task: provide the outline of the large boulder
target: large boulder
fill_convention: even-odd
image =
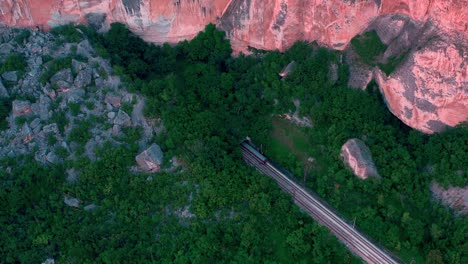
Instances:
[[[92,70],[90,69],[84,69],[80,71],[79,71],[76,77],[75,76],[74,86],[78,88],[82,88],[86,87],[90,85],[92,81]]]
[[[156,144],[152,144],[149,148],[144,151],[137,156],[136,155],[136,160],[138,164],[144,171],[151,172],[155,172],[159,170],[161,165],[163,161],[163,153],[160,147]]]
[[[364,142],[358,139],[350,139],[342,146],[341,151],[341,156],[346,164],[350,167],[355,175],[362,179],[366,179],[369,177],[379,177],[376,166],[373,161],[371,153],[369,149]]]

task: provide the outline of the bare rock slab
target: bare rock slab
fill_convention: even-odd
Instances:
[[[159,170],[161,165],[163,161],[163,153],[160,147],[156,144],[152,144],[149,148],[144,151],[137,156],[136,155],[136,160],[139,166],[145,171],[153,173]]]
[[[444,188],[435,182],[431,184],[430,189],[433,194],[433,196],[443,204],[451,208],[455,211],[464,215],[468,215],[468,185],[463,188],[457,187],[449,187],[448,189],[444,189]]]
[[[343,159],[346,165],[349,166],[355,175],[362,179],[366,179],[369,177],[379,177],[376,167],[372,158],[371,152],[364,142],[358,139],[350,139],[342,146],[340,155]]]

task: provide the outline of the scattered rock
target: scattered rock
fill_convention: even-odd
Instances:
[[[120,137],[122,133],[121,132],[121,127],[118,125],[114,125],[112,128],[112,135],[115,137]]]
[[[51,123],[53,124],[45,125],[43,128],[43,132],[46,134],[52,133],[57,134],[59,132],[58,125],[55,123]]]
[[[87,64],[83,62],[79,61],[73,59],[72,62],[72,67],[75,72],[78,72],[85,69],[87,66]]]
[[[27,123],[24,123],[21,129],[21,137],[23,138],[23,142],[27,144],[28,143],[31,141],[32,137],[32,132]]]
[[[92,211],[96,209],[97,207],[98,206],[94,204],[90,204],[84,207],[85,212],[86,211]]]
[[[152,144],[149,148],[141,153],[137,156],[136,155],[136,160],[139,166],[145,171],[153,173],[159,170],[161,165],[163,161],[163,153],[160,147],[156,144]]]
[[[55,264],[55,260],[53,258],[49,258],[47,259],[43,262],[41,263],[44,264]]]
[[[55,90],[51,89],[48,89],[51,87],[47,87],[47,86],[43,88],[43,90],[44,94],[48,96],[50,99],[55,100],[56,96],[56,94]]]
[[[53,164],[57,164],[61,162],[62,161],[61,158],[60,158],[52,151],[50,152],[46,155],[46,161]]]
[[[2,74],[2,78],[7,81],[12,82],[17,82],[18,80],[18,76],[17,71],[7,71],[9,72],[5,72]]]
[[[115,125],[124,126],[130,126],[131,124],[131,119],[129,115],[125,112],[121,110],[119,110],[117,115],[115,119],[114,118],[114,123]]]
[[[114,112],[109,112],[107,115],[107,116],[109,119],[113,119],[116,115],[116,113]]]
[[[80,200],[79,200],[76,198],[68,196],[64,196],[64,203],[69,206],[72,207],[76,207],[77,209],[80,205]]]
[[[10,54],[14,48],[11,44],[7,43],[5,43],[0,45],[0,54]]]
[[[24,101],[20,100],[14,100],[12,103],[12,108],[14,117],[20,115],[26,114],[30,112],[31,110],[31,104],[29,101],[25,100]]]
[[[30,126],[33,130],[34,129],[40,125],[41,120],[39,118],[35,118],[30,124]]]
[[[73,82],[73,77],[71,69],[63,69],[55,74],[50,78],[50,82],[53,83],[57,83],[60,88],[60,84],[64,85],[64,86],[69,87]],[[60,81],[62,81],[62,83],[58,83]],[[64,81],[65,83],[63,83]],[[66,83],[67,85],[65,85]]]
[[[346,164],[350,167],[355,175],[362,179],[366,179],[373,176],[375,177],[379,177],[376,167],[373,161],[371,153],[369,149],[364,142],[358,139],[350,139],[342,146],[341,151],[341,156]]]
[[[77,54],[81,55],[85,57],[88,57],[92,56],[93,50],[94,50],[90,44],[88,40],[82,40],[77,46]]]
[[[66,171],[67,175],[66,181],[69,183],[73,183],[77,181],[78,179],[78,174],[76,170],[74,169],[69,169]]]
[[[85,69],[80,71],[79,71],[76,77],[74,82],[74,86],[78,88],[83,88],[90,85],[92,81],[92,75],[91,77],[92,72],[91,69]]]
[[[41,120],[48,120],[50,116],[49,115],[49,107],[51,100],[47,97],[46,96],[41,94],[39,98],[39,106],[38,113]]]
[[[283,69],[279,74],[280,77],[284,78],[288,76],[288,75],[292,73],[296,66],[296,62],[295,61],[291,61],[288,65],[283,68]]]
[[[70,89],[66,92],[67,102],[76,103],[78,103],[82,101],[84,96],[85,96],[85,91],[82,89],[77,89],[73,88],[75,89]]]
[[[121,106],[121,97],[119,96],[110,95],[106,95],[105,100],[106,103],[108,103],[114,107],[115,107],[117,108]]]

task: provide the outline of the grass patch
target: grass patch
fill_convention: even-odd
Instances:
[[[75,127],[71,130],[69,137],[70,142],[75,142],[80,144],[83,145],[91,138],[91,134],[88,130],[92,127],[91,122],[90,122],[86,120],[85,121],[77,122]]]
[[[5,72],[12,71],[18,71],[23,72],[27,66],[27,64],[24,56],[20,54],[10,54],[5,60],[1,65],[0,63],[0,74]]]
[[[29,30],[25,30],[21,31],[17,36],[16,34],[14,41],[18,44],[23,44],[25,40],[26,40],[30,37],[31,33]]]
[[[287,151],[294,154],[300,161],[304,162],[308,160],[309,155],[309,151],[312,147],[311,143],[308,138],[305,132],[299,127],[287,120],[279,117],[274,117],[272,121],[273,127],[272,138],[279,144],[273,144],[275,145],[273,149],[276,153]]]
[[[69,102],[68,105],[69,109],[70,109],[73,116],[77,116],[80,112],[81,105],[82,104],[78,103]]]
[[[363,62],[369,65],[375,65],[376,60],[378,55],[382,54],[387,48],[385,44],[381,41],[379,37],[375,31],[371,31],[361,35],[357,36],[352,39],[351,42],[355,50],[361,58]]]
[[[63,133],[65,130],[65,128],[68,124],[68,120],[66,117],[65,113],[61,111],[56,111],[55,113],[54,111],[50,119],[51,124],[52,123],[56,123],[60,132]]]

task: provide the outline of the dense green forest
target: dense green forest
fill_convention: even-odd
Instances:
[[[168,156],[176,155],[186,162],[186,169],[178,173],[159,173],[149,182],[144,174],[133,175],[129,171],[137,151],[136,146],[122,147],[107,146],[97,152],[100,159],[95,163],[83,158],[57,166],[43,167],[35,163],[32,157],[24,157],[23,161],[6,159],[1,162],[14,168],[10,174],[0,170],[0,180],[2,184],[0,222],[5,231],[0,234],[0,257],[8,262],[38,262],[52,256],[61,263],[121,262],[188,263],[234,262],[239,263],[359,263],[356,259],[325,229],[299,210],[273,181],[243,164],[237,144],[248,135],[264,147],[265,152],[296,175],[303,176],[305,164],[296,154],[285,155],[290,149],[277,143],[271,134],[274,129],[274,116],[294,108],[292,98],[301,100],[301,114],[311,116],[313,128],[297,128],[303,138],[298,144],[304,154],[317,160],[304,182],[349,219],[356,219],[357,227],[407,262],[426,263],[468,263],[468,219],[455,214],[431,199],[429,185],[433,179],[444,185],[467,185],[466,167],[468,139],[467,128],[462,126],[434,136],[424,135],[407,127],[389,113],[375,85],[371,84],[365,92],[347,88],[348,73],[347,66],[338,62],[341,55],[312,44],[299,42],[285,52],[257,52],[249,56],[232,57],[229,41],[212,24],[191,41],[184,41],[175,46],[146,44],[121,24],[113,24],[106,34],[100,34],[80,25],[80,30],[91,42],[100,55],[110,60],[130,89],[147,97],[147,117],[161,117],[166,130],[156,139]],[[370,148],[382,178],[362,181],[353,176],[338,157],[343,142],[352,137],[362,138]],[[73,194],[85,202],[99,205],[95,211],[87,212],[64,206],[63,194]],[[72,185],[64,182],[64,171],[67,166],[80,168],[80,180]],[[282,81],[277,73],[292,60],[298,62],[295,71]],[[76,31],[67,28],[53,32],[69,41],[77,41]],[[188,204],[196,217],[180,219],[175,212]],[[330,62],[338,64],[338,79],[335,83],[328,79]]]

